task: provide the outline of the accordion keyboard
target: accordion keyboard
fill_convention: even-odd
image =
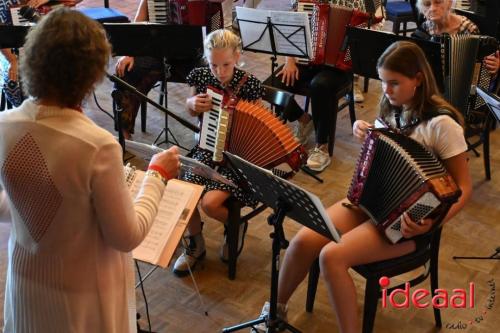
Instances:
[[[212,109],[204,113],[203,116],[202,126],[200,134],[200,140],[199,144],[200,148],[205,149],[211,152],[215,152],[217,145],[219,114],[222,110],[222,100],[223,96],[217,93],[210,89],[207,89],[207,93],[212,99]]]
[[[168,0],[148,0],[148,13],[149,21],[154,23],[169,24],[169,12],[170,12]]]
[[[15,25],[29,25],[30,23],[28,20],[21,16],[20,12],[20,8],[22,7],[11,7],[10,10],[10,12],[12,20],[12,24]]]

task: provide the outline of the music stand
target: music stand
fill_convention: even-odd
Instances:
[[[142,56],[149,56],[163,59],[163,63],[165,72],[163,85],[167,88],[167,82],[170,76],[170,62],[191,61],[195,58],[199,58],[203,53],[203,42],[205,35],[205,27],[200,26],[182,25],[167,25],[141,22],[143,23],[104,23],[103,26],[107,33],[109,40],[113,47],[113,55]],[[196,132],[199,132],[199,128],[168,110],[166,96],[165,97],[165,107],[153,101],[130,85],[114,75],[108,77],[115,83],[139,96],[144,100],[165,113],[165,139],[164,143],[169,143],[169,133],[171,134],[175,144],[179,145],[175,138],[168,127],[168,116],[170,116],[178,121],[183,125]],[[124,144],[124,140],[121,128],[121,119],[120,114],[121,110],[116,109],[117,105],[114,101],[113,105],[115,113],[118,117],[117,126],[120,144]],[[162,133],[160,133],[155,142],[159,139]]]
[[[492,93],[488,93],[479,87],[475,87],[478,94],[485,102],[492,115],[496,118],[497,121],[500,121],[500,97]],[[467,259],[490,260],[500,260],[500,247],[497,247],[492,255],[488,256],[453,256],[453,259]],[[488,117],[489,115],[485,115]]]
[[[378,59],[387,48],[395,42],[403,40],[412,42],[418,45],[424,52],[433,72],[440,90],[444,92],[443,71],[441,60],[441,45],[437,42],[397,35],[390,33],[348,26],[346,32],[351,55],[353,72],[362,76],[379,80],[377,69],[377,63]]]
[[[288,245],[283,229],[283,221],[286,216],[332,240],[339,241],[341,237],[330,220],[321,202],[318,197],[285,180],[274,175],[268,171],[252,164],[231,153],[223,152],[231,166],[243,180],[245,185],[252,191],[256,199],[275,211],[268,218],[268,223],[274,227],[274,231],[269,235],[273,239],[272,246],[272,268],[270,298],[270,308],[269,315],[227,328],[222,329],[224,333],[232,332],[251,327],[261,323],[267,323],[267,332],[278,332],[278,329],[286,329],[292,332],[301,332],[277,316],[277,295],[279,271],[280,253],[281,249],[286,249]]]
[[[303,12],[296,12],[274,11],[255,9],[240,7],[236,7],[238,25],[239,25],[242,44],[242,49],[254,52],[271,54],[271,67],[272,83],[274,86],[274,73],[277,66],[277,56],[291,56],[301,58],[309,58],[312,52],[310,28],[307,13]]]
[[[31,26],[27,25],[14,26],[12,25],[0,25],[0,49],[15,48],[21,48],[24,44],[27,33]]]

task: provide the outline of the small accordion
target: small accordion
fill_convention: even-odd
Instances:
[[[42,5],[37,8],[33,8],[26,5],[20,6],[13,6],[9,8],[10,13],[12,22],[12,25],[29,25],[34,22],[34,17],[38,15],[42,16],[48,14],[51,10],[63,7],[72,7],[77,3],[74,1],[69,1],[58,2]]]
[[[213,162],[223,162],[223,151],[227,151],[263,168],[269,169],[279,176],[287,178],[293,175],[304,163],[307,157],[304,149],[294,136],[289,127],[284,124],[267,108],[260,104],[235,99],[214,88],[208,87],[207,92],[212,98],[212,109],[203,115],[199,141],[199,147],[213,153]]]
[[[191,25],[206,26],[208,32],[219,29],[223,27],[223,18],[221,0],[148,0],[148,15],[150,22],[165,24],[178,24]]]
[[[402,235],[400,230],[402,214],[406,212],[412,220],[417,222],[426,217],[431,217],[438,213],[442,213],[440,208],[447,209],[458,200],[461,194],[460,190],[439,160],[421,144],[404,135],[385,130],[370,130],[363,144],[347,197],[353,204],[360,207],[370,218],[380,232],[391,242],[395,243],[401,239]]]
[[[441,49],[443,72],[444,92],[444,96],[453,106],[457,107],[467,119],[469,115],[483,105],[484,101],[475,94],[475,86],[480,87],[487,92],[492,80],[492,76],[487,70],[482,61],[484,57],[493,53],[498,49],[498,43],[495,38],[487,36],[473,35],[453,35],[445,34],[437,39],[441,44]]]
[[[339,6],[315,0],[302,0],[298,2],[298,11],[305,11],[311,13],[310,17],[312,40],[312,56],[309,63],[314,64],[324,64],[346,71],[352,69],[352,61],[346,39],[346,26],[365,27],[369,25],[372,18],[371,14],[347,7]]]

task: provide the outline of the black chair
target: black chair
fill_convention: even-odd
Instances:
[[[383,8],[385,8],[385,15],[388,20],[393,22],[393,33],[398,34],[401,32],[406,36],[407,32],[415,31],[417,29],[408,29],[407,26],[408,22],[418,22],[418,14],[416,8],[416,0],[403,0],[393,1],[383,0]],[[403,23],[403,28],[404,29],[400,30],[401,23]]]
[[[381,292],[379,283],[379,279],[384,276],[391,278],[414,270],[424,266],[426,271],[409,281],[411,287],[420,283],[430,276],[432,296],[435,296],[435,291],[438,287],[438,263],[440,239],[442,230],[439,226],[432,235],[432,238],[428,247],[421,248],[410,254],[400,257],[364,265],[353,267],[354,270],[366,279],[365,290],[362,333],[369,333],[373,331],[374,322],[379,298],[381,298]],[[306,312],[312,312],[313,308],[319,275],[320,273],[319,260],[317,259],[310,269],[308,281],[308,287],[306,305]],[[434,308],[434,316],[437,328],[442,326],[441,316],[439,308]],[[387,290],[388,296],[395,288],[404,288],[405,284],[403,283]]]
[[[0,111],[4,111],[12,108],[13,107],[11,103],[8,101],[5,93],[3,89],[1,89],[0,96]]]
[[[267,206],[260,204],[250,212],[242,216],[240,211],[243,207],[242,203],[233,197],[231,197],[226,200],[225,204],[229,211],[227,224],[226,225],[226,236],[228,247],[228,276],[230,280],[234,280],[236,275],[237,258],[241,251],[244,244],[239,244],[239,233],[240,225],[247,223],[251,219],[259,214],[267,208]],[[294,96],[292,93],[269,86],[264,85],[264,93],[263,100],[269,103],[274,111],[279,117],[286,113],[286,109],[289,105]]]

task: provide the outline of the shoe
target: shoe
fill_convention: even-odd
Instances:
[[[174,265],[173,273],[179,277],[182,277],[188,275],[190,270],[194,270],[195,267],[198,262],[205,257],[206,253],[205,241],[201,232],[193,236],[189,236],[189,243],[188,247],[184,249],[184,253],[178,257]]]
[[[312,170],[320,172],[330,165],[331,161],[329,154],[321,149],[316,147],[310,152],[309,157],[307,161],[307,167]]]
[[[363,94],[360,89],[358,83],[354,83],[353,88],[353,94],[354,100],[356,103],[360,103],[364,101],[364,97]]]
[[[314,125],[312,119],[310,121],[305,124],[299,121],[295,128],[295,132],[294,134],[298,141],[303,145],[307,143],[310,136],[314,129]]]
[[[278,303],[277,306],[277,317],[281,319],[285,322],[287,322],[287,313],[288,309],[286,305],[284,304]],[[251,332],[252,333],[263,333],[267,332],[267,328],[268,328],[267,322],[264,322],[259,324],[252,327]],[[265,302],[260,315],[259,318],[261,318],[268,317],[270,309],[270,304],[269,302]],[[283,331],[284,331],[284,328],[278,328],[278,332]]]
[[[239,229],[238,246],[238,250],[237,254],[238,256],[241,252],[243,248],[244,243],[244,239],[248,226],[248,222],[247,222],[240,224]],[[228,252],[227,233],[227,229],[225,225],[224,227],[224,242],[221,248],[220,253],[220,259],[225,263],[227,263],[229,258]]]

